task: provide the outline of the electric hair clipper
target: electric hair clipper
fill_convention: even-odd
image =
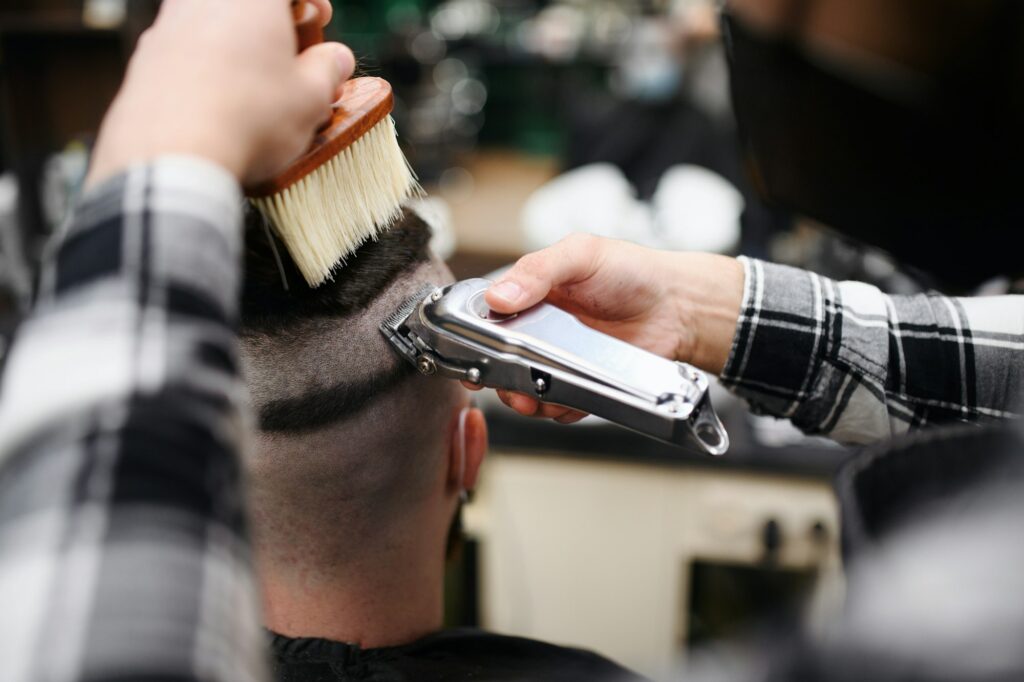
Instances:
[[[707,377],[691,366],[663,358],[588,327],[572,315],[546,302],[514,315],[499,315],[488,307],[483,296],[491,283],[484,279],[469,279],[445,287],[425,286],[379,326],[394,348],[425,375],[438,375],[475,384],[530,394],[542,400],[589,413],[653,438],[677,445],[694,444],[710,455],[724,455],[730,441],[710,402]]]

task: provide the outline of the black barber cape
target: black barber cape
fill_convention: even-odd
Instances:
[[[524,638],[498,635],[474,629],[451,629],[427,636],[408,645],[364,650],[357,646],[323,639],[272,636],[273,664],[277,682],[337,682],[362,681],[387,682],[430,682],[446,680],[560,682],[602,682],[635,681],[645,679],[592,652],[548,644]]]

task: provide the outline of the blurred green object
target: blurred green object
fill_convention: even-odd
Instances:
[[[519,2],[491,3],[500,14],[500,22],[493,31],[444,42],[443,58],[465,62],[471,77],[481,79],[488,90],[478,144],[491,147],[512,148],[531,154],[561,156],[566,149],[568,136],[567,105],[580,90],[606,90],[609,66],[604,59],[582,53],[570,61],[553,62],[539,55],[525,51],[516,36],[546,3]],[[409,46],[415,36],[430,31],[434,11],[454,4],[443,0],[347,0],[335,3],[335,14],[327,33],[329,38],[346,42],[355,52],[361,72],[391,79],[398,99],[408,107],[415,107],[429,89],[433,63],[418,63],[410,53]],[[419,82],[414,84],[408,77],[410,64],[420,71]],[[408,120],[398,115],[400,133]]]
[[[483,71],[489,87],[489,98],[485,110],[486,122],[481,132],[481,143],[494,146],[513,147],[532,154],[559,155],[564,146],[565,132],[558,119],[558,104],[555,83],[558,79],[552,77],[552,73],[543,73],[532,63],[491,64]]]
[[[334,15],[331,23],[327,29],[327,38],[335,40],[340,40],[349,45],[360,59],[376,55],[380,47],[395,30],[412,21],[422,22],[430,8],[439,3],[434,0],[346,0],[342,2],[336,2]]]

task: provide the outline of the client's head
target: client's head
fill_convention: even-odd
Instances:
[[[379,330],[379,323],[426,283],[445,284],[452,280],[449,270],[428,251],[429,229],[416,214],[408,210],[392,230],[360,248],[334,278],[317,289],[309,289],[282,246],[271,242],[261,216],[253,211],[247,217],[245,279],[242,312],[242,358],[258,428],[248,471],[258,567],[268,601],[312,599],[328,602],[330,590],[354,588],[371,600],[382,598],[373,592],[399,596],[413,583],[434,583],[439,593],[447,535],[462,491],[473,487],[487,438],[481,413],[468,409],[467,392],[455,381],[421,376],[392,350]],[[281,604],[269,603],[268,618],[281,611]],[[292,632],[330,636],[328,632]],[[289,626],[271,622],[279,630]]]

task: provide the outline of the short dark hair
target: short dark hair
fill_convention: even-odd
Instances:
[[[257,333],[271,335],[286,333],[312,319],[345,317],[363,309],[400,276],[429,260],[430,229],[415,211],[407,209],[393,227],[374,240],[367,241],[336,270],[333,277],[317,288],[310,288],[280,240],[274,236],[262,214],[254,208],[248,207],[245,219],[246,250],[245,255],[245,274],[241,311],[241,333],[246,335]]]
[[[407,209],[390,230],[363,245],[334,273],[334,277],[315,289],[309,287],[281,242],[274,236],[262,214],[250,207],[246,213],[245,276],[242,295],[241,332],[243,339],[252,342],[261,336],[278,340],[303,337],[316,324],[359,314],[394,283],[431,259],[429,227],[414,211]],[[415,368],[397,358],[395,363],[385,363],[374,375],[355,380],[345,380],[319,387],[297,396],[273,398],[256,407],[260,429],[273,432],[308,432],[353,415],[366,407],[372,400],[415,374]]]

